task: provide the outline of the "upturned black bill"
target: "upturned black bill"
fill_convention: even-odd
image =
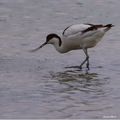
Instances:
[[[46,42],[42,44],[42,45],[35,49],[31,50],[30,51],[30,52],[34,52],[38,50],[47,44]]]

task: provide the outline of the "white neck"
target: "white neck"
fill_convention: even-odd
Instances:
[[[60,52],[60,53],[65,53],[65,52],[68,52],[68,49],[67,50],[64,43],[64,40],[62,39],[58,36],[56,37],[56,36],[55,37],[52,34],[53,38],[52,38],[48,41],[48,44],[52,44],[58,52]],[[50,34],[51,35],[51,34]],[[49,37],[49,36],[48,37]],[[49,38],[48,39],[49,39]]]
[[[55,38],[53,39],[54,43],[52,44],[58,52],[63,53],[64,53],[63,44],[63,40],[60,46],[59,39]]]

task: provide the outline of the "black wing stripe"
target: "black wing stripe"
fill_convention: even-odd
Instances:
[[[86,23],[84,24],[89,25],[91,26],[86,29],[80,32],[84,33],[83,34],[90,31],[97,30],[99,28],[108,27],[110,28],[115,25],[109,24],[105,25],[99,24],[93,25],[95,24]],[[71,26],[66,27],[63,32],[62,35],[65,35],[66,30],[67,30],[73,25],[69,25]]]
[[[70,26],[66,27],[63,32],[62,35],[65,35],[66,30],[72,26],[71,24]]]
[[[99,25],[88,24],[86,24],[91,26],[81,32],[84,33],[91,31],[96,30],[99,28],[105,27],[101,24]]]

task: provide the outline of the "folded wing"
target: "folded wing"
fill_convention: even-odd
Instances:
[[[95,25],[93,24],[75,24],[77,25],[72,25],[67,27],[63,32],[63,34],[62,32],[63,36],[67,37],[72,36],[79,34],[82,34],[80,35],[87,33],[91,33],[89,32],[93,33],[98,31],[97,30],[100,32],[99,30],[103,30],[103,32],[105,32],[110,29],[113,25],[111,24],[104,25],[100,24]]]

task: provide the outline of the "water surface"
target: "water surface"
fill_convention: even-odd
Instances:
[[[120,118],[120,82],[120,46],[119,37],[120,29],[119,25],[120,17],[119,10],[120,12],[120,1],[118,0],[74,0],[62,0],[58,1],[54,0],[0,0],[0,118],[73,118],[110,118]],[[111,23],[116,26],[108,32],[100,43],[94,48],[89,50],[90,58],[90,70],[87,74],[85,67],[82,72],[75,68],[69,68],[69,67],[80,64],[85,57],[83,51],[72,51],[63,55],[57,53],[53,47],[49,45],[37,52],[33,53],[29,53],[28,50],[35,48],[44,42],[47,34],[54,32],[60,35],[63,29],[69,25],[77,23],[102,23],[104,24]]]

